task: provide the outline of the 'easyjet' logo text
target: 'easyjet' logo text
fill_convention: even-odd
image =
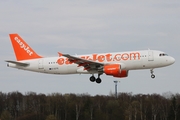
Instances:
[[[105,62],[111,62],[118,61],[116,62],[123,60],[121,61],[134,60],[139,60],[140,58],[140,53],[138,52],[132,52],[130,53],[116,54],[112,54],[110,53],[101,55],[99,54],[93,54],[90,56],[82,56],[79,58],[84,58],[82,59],[93,61],[102,63]],[[62,58],[60,57],[57,61],[58,64],[60,65],[67,64],[65,65],[71,64],[75,61],[71,62],[67,59],[69,58]]]
[[[27,46],[17,37],[14,38],[14,40],[21,46],[19,47],[25,50],[23,51],[26,51],[29,55],[30,57],[33,53],[28,46]]]

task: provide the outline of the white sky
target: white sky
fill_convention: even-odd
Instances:
[[[0,91],[7,92],[18,91],[24,93],[30,91],[47,94],[52,92],[69,93],[75,93],[79,94],[84,93],[88,93],[92,95],[100,94],[101,95],[107,95],[111,92],[114,92],[114,80],[118,80],[122,81],[118,85],[118,92],[132,92],[135,94],[144,93],[142,94],[153,93],[157,93],[161,94],[170,91],[174,93],[180,92],[180,76],[179,72],[180,48],[180,0],[152,0],[148,1],[140,0],[116,0],[112,1],[106,0],[85,0],[71,1],[55,0],[51,1],[47,0],[38,0],[25,1],[21,0],[17,1],[11,0],[1,0],[0,3],[0,50]],[[171,66],[165,68],[155,69],[156,78],[152,80],[150,76],[149,70],[129,71],[129,77],[121,79],[114,78],[110,76],[102,75],[102,84],[91,83],[89,80],[90,75],[50,75],[19,70],[6,67],[6,62],[3,60],[15,60],[15,58],[8,34],[11,33],[18,33],[39,54],[45,56],[58,56],[57,52],[68,53],[72,55],[77,54],[126,51],[132,50],[153,49],[164,51],[176,59],[176,63]]]

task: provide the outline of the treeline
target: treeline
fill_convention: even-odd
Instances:
[[[47,95],[43,94],[37,94],[33,92],[29,92],[24,95],[22,93],[18,92],[4,93],[0,92],[0,120],[180,120],[180,94],[172,94],[171,97],[164,96],[158,94],[144,95],[140,94],[134,95],[131,93],[119,93],[117,100],[114,95],[106,96],[101,95],[91,96],[87,94],[66,94],[64,95],[59,93],[55,93]]]

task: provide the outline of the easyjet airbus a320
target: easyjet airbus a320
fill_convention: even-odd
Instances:
[[[43,57],[37,54],[18,34],[10,34],[10,38],[16,57],[17,61],[13,61],[9,60],[5,62],[8,62],[7,66],[10,67],[37,72],[52,74],[91,74],[90,81],[94,82],[101,83],[100,75],[104,74],[119,78],[127,77],[128,75],[128,70],[150,69],[151,77],[155,79],[155,75],[153,73],[153,69],[156,68],[164,67],[172,64],[176,61],[175,60],[174,58],[169,56],[165,53],[161,51],[153,50],[146,50],[134,51],[122,52],[106,53],[82,55],[72,55],[60,53],[59,52],[57,57]],[[98,75],[97,79],[94,75],[95,74],[99,74]]]

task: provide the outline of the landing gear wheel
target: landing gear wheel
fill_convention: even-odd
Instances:
[[[97,78],[96,81],[96,83],[99,83],[97,84],[101,83],[101,79],[99,78]]]
[[[153,74],[152,73],[151,78],[155,78],[155,75]]]
[[[155,75],[152,73],[154,73],[153,69],[150,70],[151,74],[151,78],[155,78]]]
[[[96,79],[93,75],[92,77],[91,75],[90,80],[92,82],[96,81]]]

